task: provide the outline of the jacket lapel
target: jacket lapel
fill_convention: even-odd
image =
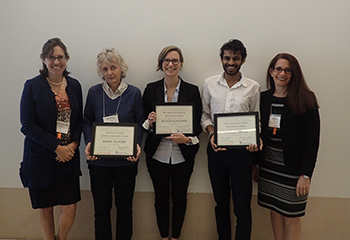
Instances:
[[[156,102],[159,103],[164,103],[164,78],[163,80],[159,82],[159,84],[156,89]]]
[[[184,81],[182,80],[181,79],[180,89],[178,98],[178,102],[182,103],[186,102],[187,96],[189,93],[189,91],[187,87],[186,89],[186,85]]]

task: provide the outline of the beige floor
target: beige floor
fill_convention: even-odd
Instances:
[[[349,221],[350,217],[350,199],[334,198],[321,198],[311,197],[308,202],[307,211],[306,215],[302,220],[303,227],[301,240],[350,240],[350,235]],[[37,212],[31,209],[27,189],[12,189],[0,188],[0,239],[18,239],[27,240],[42,239],[38,222]],[[215,223],[214,206],[215,205],[212,194],[208,193],[190,193],[188,196],[188,207],[181,238],[179,240],[210,240],[217,239]],[[150,192],[136,192],[134,200],[134,229],[133,240],[138,240],[142,239],[151,240],[160,240],[159,235],[156,225],[156,221],[154,211],[154,194]],[[93,204],[90,191],[82,191],[82,200],[78,205],[77,218],[69,236],[69,240],[93,240],[94,236],[93,223]],[[253,223],[252,236],[251,240],[269,240],[273,239],[271,226],[269,218],[269,211],[258,206],[256,202],[256,196],[253,196],[252,203]],[[115,222],[114,210],[112,218]],[[57,214],[59,209],[57,207],[55,213]]]

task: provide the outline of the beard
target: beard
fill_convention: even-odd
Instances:
[[[229,65],[232,66],[235,68],[231,70],[230,71],[229,66],[228,64],[224,64],[226,65],[223,65],[223,68],[226,74],[230,76],[234,76],[238,73],[239,73],[241,66],[236,65]]]

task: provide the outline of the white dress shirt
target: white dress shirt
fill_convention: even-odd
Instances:
[[[259,112],[260,104],[260,85],[255,81],[251,79],[244,77],[242,73],[240,82],[239,81],[230,88],[224,78],[224,72],[223,74],[210,77],[206,79],[204,84],[202,98],[202,105],[203,109],[202,113],[201,124],[204,131],[206,131],[206,127],[209,125],[214,125],[214,114],[219,113],[253,112]]]

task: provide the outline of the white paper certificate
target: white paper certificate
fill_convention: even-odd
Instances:
[[[171,104],[167,104],[155,105],[155,109],[157,117],[155,128],[155,135],[169,135],[173,133],[193,134],[193,105],[191,104],[183,105]]]
[[[93,156],[102,157],[122,157],[135,156],[136,146],[136,129],[137,124],[131,124],[109,123],[94,123],[93,128],[93,135],[91,153]]]
[[[215,114],[215,141],[218,147],[243,147],[252,144],[258,144],[258,112],[250,112],[248,113],[239,113],[219,114]]]

